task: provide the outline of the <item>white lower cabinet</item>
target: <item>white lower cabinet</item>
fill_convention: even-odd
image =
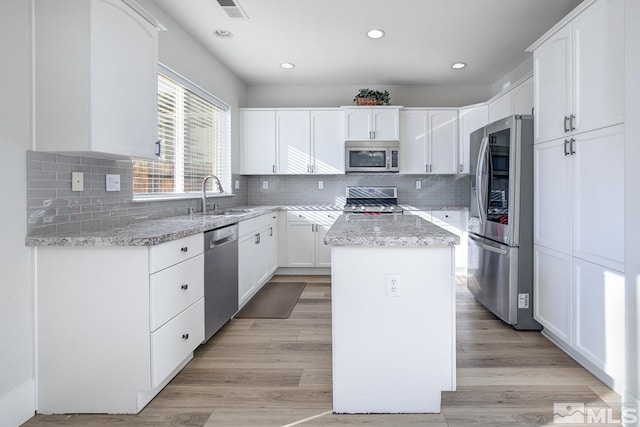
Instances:
[[[192,351],[204,340],[204,270],[203,237],[202,233],[150,247],[139,246],[101,247],[37,247],[38,387],[38,413],[137,413],[167,384],[192,357]]]
[[[286,231],[285,229],[286,251],[285,262],[284,266],[289,267],[306,267],[310,268],[319,267],[331,267],[331,254],[330,247],[324,244],[324,237],[341,212],[337,211],[291,211],[286,213]]]
[[[278,213],[269,213],[239,223],[239,304],[240,308],[270,279],[277,268],[278,258]]]
[[[457,273],[466,273],[467,269],[467,255],[468,251],[467,228],[467,219],[468,213],[464,210],[435,210],[433,211],[412,211],[404,213],[417,215],[448,231],[452,232],[460,237],[460,244],[455,246],[455,265]]]

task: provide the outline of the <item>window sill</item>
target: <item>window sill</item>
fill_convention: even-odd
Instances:
[[[177,200],[181,200],[200,199],[202,194],[198,192],[197,193],[183,193],[177,194],[167,193],[163,193],[147,195],[133,195],[133,203],[140,202],[165,201]],[[226,193],[208,192],[207,194],[207,198],[231,197],[235,194],[224,192]]]

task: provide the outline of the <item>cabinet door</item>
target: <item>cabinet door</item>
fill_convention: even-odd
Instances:
[[[488,123],[488,104],[461,109],[459,112],[459,160],[460,164],[458,169],[460,173],[469,173],[470,149],[470,134],[476,130],[484,126]]]
[[[571,41],[570,26],[566,26],[549,39],[534,52],[534,110],[536,117],[534,124],[534,143],[540,143],[565,136],[564,123],[564,118],[570,115],[571,93],[571,75],[570,52]]]
[[[533,78],[529,78],[511,90],[511,94],[512,114],[523,115],[529,115],[533,114],[534,101],[533,100]]]
[[[575,124],[576,132],[582,132],[620,123],[624,121],[624,2],[617,0],[601,0],[592,5],[572,22],[573,60],[573,84]]]
[[[538,245],[534,245],[534,318],[554,335],[569,345],[572,343],[572,276],[572,261],[571,256],[560,252],[553,251]]]
[[[373,139],[378,140],[393,140],[397,141],[399,138],[399,109],[380,109],[374,108],[371,110],[372,118]]]
[[[265,257],[267,261],[266,266],[267,278],[264,280],[268,280],[278,267],[278,223],[276,220],[266,228],[263,234],[263,239],[261,243],[264,247]]]
[[[345,140],[369,140],[371,137],[370,131],[372,130],[372,122],[371,109],[364,108],[360,109],[354,108],[345,110]]]
[[[400,139],[400,174],[423,174],[427,172],[428,113],[425,109],[424,111],[407,110],[400,113],[401,120]]]
[[[429,149],[428,156],[429,172],[435,174],[455,174],[458,170],[458,157],[457,153],[458,141],[457,133],[458,129],[457,116],[457,111],[429,111]]]
[[[311,136],[313,160],[313,172],[317,174],[344,174],[345,170],[344,161],[345,161],[344,138],[344,114],[342,110],[319,110],[310,112],[311,126]]]
[[[273,255],[269,253],[271,248],[270,245],[270,231],[268,226],[256,232],[257,240],[256,246],[254,246],[254,258],[253,258],[255,274],[255,280],[257,288],[259,288],[267,281],[271,274],[270,268],[271,269],[273,262]]]
[[[502,95],[489,103],[489,123],[506,117],[512,115],[512,101],[511,94],[508,92]]]
[[[97,151],[146,158],[155,158],[155,143],[157,139],[157,62],[157,30],[143,18],[120,1],[93,1],[91,8],[91,83],[92,90],[91,101],[91,151]]]
[[[572,160],[571,156],[565,155],[565,138],[534,145],[534,243],[570,255],[572,248]]]
[[[310,120],[309,111],[303,110],[294,110],[292,111],[276,111],[276,133],[278,158],[277,171],[280,174],[304,174],[311,173],[311,152],[310,129]]]
[[[301,221],[292,222],[288,220],[287,225],[287,267],[315,267],[315,235],[314,230],[315,226],[311,222]]]
[[[623,274],[590,262],[574,259],[574,317],[575,331],[573,344],[578,351],[597,366],[615,379],[621,381],[624,373],[624,332],[625,328],[624,309],[624,292],[625,280]]]
[[[574,190],[573,203],[573,256],[603,265],[622,272],[624,267],[624,127],[620,125],[575,136],[575,154],[571,156],[573,160],[573,186]]]
[[[249,110],[245,110],[240,112],[241,122],[241,145],[243,156],[245,174],[272,174],[276,172],[276,130],[275,111]]]
[[[331,211],[321,211],[316,217],[316,235],[315,240],[316,246],[315,250],[316,258],[316,267],[331,267],[331,248],[324,243],[324,238],[327,232],[336,220],[340,213]]]
[[[238,286],[239,306],[240,307],[251,297],[257,288],[257,279],[255,263],[255,254],[256,238],[255,234],[251,233],[239,239],[239,271],[238,278],[239,282]]]

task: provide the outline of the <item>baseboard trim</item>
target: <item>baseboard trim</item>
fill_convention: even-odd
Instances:
[[[276,270],[275,275],[331,275],[331,267],[316,267],[318,268],[310,267],[307,268],[303,267],[280,267]]]
[[[32,379],[4,395],[0,397],[0,427],[16,427],[22,424],[34,416],[36,411],[35,404],[36,389],[35,384],[35,380]]]
[[[619,381],[617,381],[598,367],[577,351],[569,346],[562,340],[557,337],[552,333],[545,329],[540,333],[544,336],[560,349],[572,358],[588,371],[610,388],[617,393],[622,396],[624,392],[624,385]]]

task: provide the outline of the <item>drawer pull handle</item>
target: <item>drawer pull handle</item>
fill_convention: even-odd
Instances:
[[[183,290],[187,290],[188,288],[188,284],[183,284],[182,286],[181,284],[181,289]]]
[[[189,334],[187,333],[182,335],[182,339],[187,340],[189,339]]]
[[[185,253],[188,252],[188,248],[189,247],[185,246],[180,248],[181,252]]]

